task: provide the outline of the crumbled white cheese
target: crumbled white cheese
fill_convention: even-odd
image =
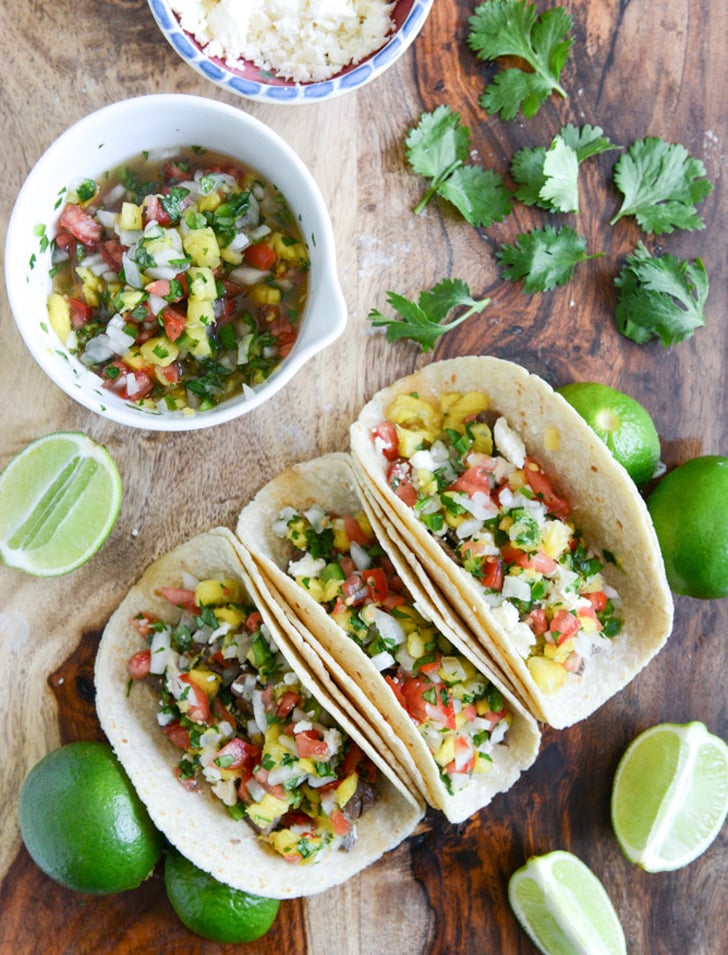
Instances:
[[[182,28],[193,35],[208,55],[218,57],[234,67],[239,60],[246,60],[281,77],[299,82],[324,81],[349,65],[357,63],[383,46],[394,25],[390,15],[394,5],[383,0],[172,0],[171,7],[179,17]]]

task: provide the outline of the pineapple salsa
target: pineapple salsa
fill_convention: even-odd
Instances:
[[[436,403],[412,394],[399,395],[371,434],[377,451],[387,460],[387,479],[392,489],[458,564],[478,582],[496,620],[507,630],[515,651],[524,659],[533,678],[543,693],[554,693],[566,683],[570,674],[583,674],[588,659],[621,631],[619,596],[602,578],[603,563],[588,548],[580,532],[570,520],[570,505],[557,491],[539,464],[527,455],[524,444],[503,417],[488,416],[488,398],[481,393],[446,393]]]
[[[265,381],[289,353],[296,340],[307,289],[308,251],[283,195],[253,171],[221,155],[192,148],[165,159],[150,160],[146,155],[99,181],[83,180],[67,192],[52,244],[53,289],[48,299],[49,322],[63,345],[100,376],[105,387],[131,403],[155,412],[204,410]]]
[[[438,767],[443,783],[450,794],[467,785],[472,775],[489,771],[494,747],[505,740],[511,717],[499,690],[477,671],[471,662],[461,654],[418,612],[386,554],[382,550],[364,513],[336,516],[315,505],[300,512],[288,507],[281,512],[272,530],[295,545],[297,557],[289,563],[288,574],[326,609],[332,620],[369,656],[424,739]]]
[[[132,679],[152,680],[160,693],[158,720],[162,733],[181,751],[176,773],[183,786],[196,791],[205,780],[233,817],[246,820],[259,833],[259,837],[286,860],[295,864],[316,861],[332,849],[350,850],[356,840],[356,820],[378,799],[376,768],[309,693],[275,645],[258,611],[248,602],[241,584],[231,579],[188,580],[182,588],[161,588],[159,594],[181,613],[175,626],[142,613],[130,621],[150,645],[132,656],[128,665]]]

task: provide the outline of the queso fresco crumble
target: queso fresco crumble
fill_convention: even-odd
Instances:
[[[172,0],[171,6],[180,19],[181,26],[195,37],[208,55],[216,56],[233,66],[243,58],[279,76],[302,83],[327,79],[346,67],[361,60],[381,47],[394,26],[390,16],[395,3],[386,3],[381,0]]]

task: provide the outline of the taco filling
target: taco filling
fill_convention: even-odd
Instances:
[[[371,433],[376,450],[387,459],[387,484],[457,564],[475,579],[494,618],[508,630],[515,650],[523,657],[534,681],[543,693],[557,692],[572,674],[583,674],[590,658],[619,634],[622,624],[620,595],[601,577],[605,559],[594,554],[571,518],[571,508],[504,417],[488,414],[489,398],[480,392],[449,392],[429,401],[414,394],[399,394]]]
[[[473,775],[488,772],[492,764],[492,751],[506,740],[512,717],[501,692],[419,612],[385,552],[380,546],[364,512],[352,514],[333,514],[314,504],[300,511],[290,507],[283,508],[273,526],[274,534],[289,541],[296,548],[287,573],[326,610],[332,620],[368,656],[422,736],[438,768],[443,785],[451,795],[466,786]]]
[[[375,767],[310,694],[275,645],[270,632],[238,580],[188,578],[184,587],[160,587],[156,593],[181,611],[177,622],[170,625],[143,611],[130,621],[150,645],[129,658],[130,677],[154,681],[159,693],[158,724],[170,743],[181,750],[176,774],[185,788],[198,789],[203,779],[232,816],[250,823],[263,841],[290,863],[308,863],[335,849],[350,850],[356,841],[356,821],[378,798]]]

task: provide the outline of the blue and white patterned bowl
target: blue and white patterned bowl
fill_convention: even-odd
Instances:
[[[168,0],[147,0],[152,13],[161,31],[178,55],[202,76],[229,92],[260,102],[293,105],[324,101],[358,89],[383,73],[409,48],[423,26],[435,0],[398,0],[392,13],[396,29],[388,38],[384,46],[359,63],[351,65],[328,80],[306,83],[299,83],[278,77],[248,61],[240,61],[240,66],[234,68],[219,58],[208,56],[194,37],[183,29]]]

